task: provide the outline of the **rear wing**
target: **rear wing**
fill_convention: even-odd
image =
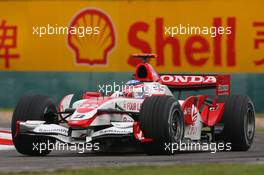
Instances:
[[[167,85],[170,89],[175,90],[189,90],[208,89],[216,89],[216,95],[230,95],[230,75],[187,75],[181,74],[177,75],[169,74],[161,74],[160,77],[160,82],[165,85]]]
[[[201,75],[195,74],[191,75],[177,74],[179,75],[171,74],[158,74],[151,65],[147,63],[150,58],[155,58],[158,56],[154,54],[143,53],[141,54],[133,54],[132,57],[141,59],[144,61],[141,63],[137,64],[136,68],[135,79],[144,82],[156,82],[158,81],[163,84],[168,86],[170,89],[175,90],[185,90],[212,89],[216,89],[216,95],[230,95],[230,75]]]

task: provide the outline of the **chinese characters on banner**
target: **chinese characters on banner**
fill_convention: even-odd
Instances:
[[[256,38],[254,38],[254,49],[259,50],[257,51],[261,50],[261,48],[261,44],[263,47],[264,49],[264,22],[253,22],[253,27],[256,28],[257,32],[256,30]],[[263,56],[262,58],[258,58],[258,59],[254,61],[257,66],[264,65],[264,52],[263,52]],[[262,49],[262,51],[264,50]]]
[[[7,21],[3,20],[1,21],[0,22],[0,59],[3,59],[4,61],[4,67],[8,69],[10,68],[10,60],[13,59],[17,59],[19,58],[19,54],[10,53],[12,52],[10,51],[17,48],[17,26],[7,24]]]

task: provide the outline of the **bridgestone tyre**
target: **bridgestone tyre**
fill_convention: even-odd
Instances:
[[[144,151],[148,154],[171,154],[175,153],[168,149],[166,150],[165,144],[167,145],[180,142],[184,136],[184,122],[183,113],[180,105],[176,99],[172,96],[154,96],[146,98],[142,104],[140,112],[139,122],[140,128],[144,134],[145,138],[152,138],[153,142],[143,144]]]
[[[249,97],[245,96],[235,95],[237,96],[223,96],[218,98],[218,102],[222,102],[225,103],[224,111],[222,120],[221,121],[224,127],[223,131],[219,135],[215,135],[217,140],[222,140],[227,143],[231,143],[232,151],[247,151],[251,146],[253,142],[255,131],[255,115],[254,106],[252,102]]]
[[[35,96],[25,96],[21,98],[15,108],[12,119],[11,125],[13,142],[16,149],[19,153],[32,156],[42,156],[46,155],[50,153],[50,150],[46,149],[40,152],[39,150],[34,149],[34,145],[40,144],[43,143],[47,144],[48,142],[50,143],[54,143],[55,141],[54,139],[46,137],[35,136],[19,134],[16,134],[16,125],[17,121],[36,120],[42,120],[49,124],[54,123],[54,124],[58,123],[58,119],[56,115],[55,116],[56,110],[56,108],[52,100],[45,96],[37,95]]]

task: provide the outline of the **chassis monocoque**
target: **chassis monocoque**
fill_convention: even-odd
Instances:
[[[22,97],[18,103],[15,109],[12,120],[12,136],[14,144],[18,152],[27,155],[42,156],[48,154],[51,150],[46,147],[42,150],[34,149],[34,145],[61,142],[69,145],[84,144],[88,144],[97,145],[90,150],[97,151],[108,151],[115,147],[121,150],[128,145],[136,145],[142,149],[146,154],[174,154],[170,149],[165,149],[165,146],[173,143],[188,142],[204,142],[208,143],[217,142],[230,143],[231,150],[245,151],[249,149],[253,141],[255,129],[255,116],[254,107],[249,97],[240,95],[230,96],[230,79],[229,75],[187,75],[157,74],[150,64],[146,63],[148,58],[155,57],[151,54],[138,54],[134,57],[143,58],[144,62],[138,64],[134,76],[134,80],[130,80],[123,89],[108,96],[103,95],[99,92],[85,92],[82,99],[76,101],[72,104],[72,94],[65,96],[57,107],[51,99],[45,96],[38,95]],[[208,95],[192,95],[184,99],[180,95],[182,91],[189,90],[198,90],[201,89],[215,89],[216,95],[210,99]],[[177,97],[174,96],[174,92],[179,92]]]

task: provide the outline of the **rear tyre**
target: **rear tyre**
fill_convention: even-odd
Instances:
[[[175,153],[168,149],[165,149],[167,145],[173,143],[177,143],[183,139],[184,135],[184,122],[183,113],[180,105],[176,99],[172,96],[152,96],[154,97],[149,97],[145,99],[141,106],[139,122],[140,128],[144,134],[145,138],[152,138],[154,142],[144,143],[143,148],[146,154],[171,154]]]
[[[232,152],[233,151],[247,151],[251,146],[252,145],[255,132],[255,115],[254,106],[252,102],[249,97],[245,96],[235,95],[237,96],[221,96],[218,98],[218,102],[221,102],[225,103],[224,111],[222,120],[221,121],[224,127],[223,131],[219,134],[215,136],[218,141],[223,141],[226,143],[231,143]]]
[[[34,149],[34,145],[38,145],[42,143],[46,144],[46,148],[48,142],[50,143],[54,143],[55,139],[50,138],[41,136],[26,135],[20,134],[16,134],[16,125],[17,121],[36,120],[42,120],[49,124],[53,123],[56,124],[58,123],[58,119],[56,115],[54,114],[57,112],[54,104],[52,100],[45,96],[37,95],[35,96],[25,96],[21,98],[15,108],[15,110],[13,114],[11,126],[12,132],[12,137],[14,145],[17,151],[22,154],[33,156],[42,156],[46,155],[50,153],[50,150],[47,148],[40,152],[40,151],[35,148]]]

